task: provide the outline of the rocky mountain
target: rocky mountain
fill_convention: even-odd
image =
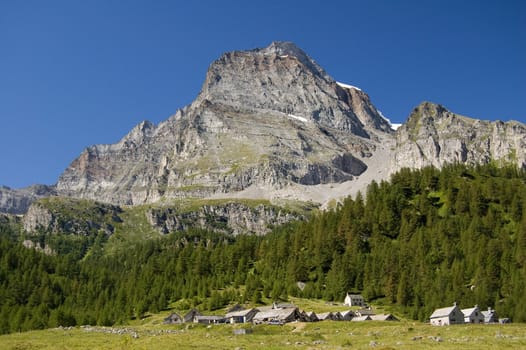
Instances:
[[[500,121],[492,122],[479,120],[466,117],[450,112],[442,106],[428,102],[424,102],[415,108],[404,125],[397,129],[395,145],[391,157],[391,172],[404,167],[419,168],[430,165],[440,168],[447,163],[485,164],[494,161],[503,164],[515,164],[521,168],[526,169],[526,125],[513,121],[507,123]]]
[[[151,226],[162,232],[183,227],[191,219],[208,227],[205,218],[213,216],[221,222],[224,218],[236,218],[229,226],[230,232],[240,232],[241,222],[264,233],[266,227],[262,222],[279,223],[285,216],[265,206],[257,210],[233,205],[196,210],[195,214],[181,213],[169,205],[183,199],[253,199],[310,201],[321,204],[364,190],[371,181],[387,179],[389,175],[403,167],[418,168],[428,165],[438,167],[451,162],[475,164],[492,162],[511,163],[526,169],[526,125],[516,122],[487,122],[458,115],[437,104],[425,102],[415,108],[404,125],[395,132],[387,121],[375,107],[366,93],[355,87],[337,82],[301,49],[289,42],[275,42],[266,48],[226,53],[210,65],[201,90],[194,102],[158,125],[145,121],[140,123],[117,143],[108,145],[96,145],[86,148],[61,175],[55,187],[36,187],[22,190],[0,189],[0,204],[3,212],[22,213],[37,198],[54,195],[70,198],[86,199],[114,206],[154,203],[167,205],[144,213]],[[111,226],[91,227],[88,221],[87,229],[111,229],[114,224],[101,220]]]
[[[61,175],[56,188],[63,195],[99,200],[111,203],[133,205],[156,202],[162,199],[194,197],[202,198],[227,196],[258,197],[260,193],[279,197],[282,189],[293,185],[308,186],[346,182],[367,171],[367,159],[373,155],[378,144],[378,134],[391,135],[390,126],[371,103],[368,96],[360,90],[341,86],[324,71],[318,64],[292,43],[278,42],[266,48],[249,51],[227,53],[211,64],[201,91],[194,102],[157,126],[146,121],[139,124],[117,144],[92,146],[86,149]]]

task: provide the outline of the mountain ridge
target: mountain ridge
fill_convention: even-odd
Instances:
[[[1,212],[24,213],[34,199],[50,195],[89,199],[117,205],[134,205],[191,198],[236,198],[313,201],[322,205],[363,190],[372,181],[385,180],[394,172],[404,167],[417,168],[429,165],[437,167],[453,162],[473,164],[494,161],[513,163],[522,168],[526,168],[526,126],[518,122],[487,122],[458,115],[437,104],[424,102],[415,107],[405,123],[396,131],[372,103],[368,95],[359,88],[338,82],[302,50],[291,42],[274,42],[265,48],[224,53],[210,65],[200,92],[194,101],[157,125],[147,121],[140,122],[115,144],[88,146],[61,174],[55,186],[48,186],[49,192],[23,191],[0,189]]]

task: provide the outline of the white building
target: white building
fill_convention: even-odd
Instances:
[[[461,310],[464,315],[464,323],[484,323],[484,314],[479,310],[478,305],[476,305],[472,308],[464,309]]]
[[[464,324],[464,315],[458,307],[456,302],[452,307],[448,307],[439,309],[436,309],[430,317],[430,324],[432,325],[441,326],[455,324]]]
[[[349,306],[358,306],[362,307],[366,306],[365,300],[364,300],[363,296],[354,294],[348,294],[347,292],[347,294],[344,301],[344,305]]]
[[[487,311],[483,311],[481,312],[484,316],[484,322],[487,323],[499,323],[499,319],[497,314],[495,310],[490,307],[489,306]]]

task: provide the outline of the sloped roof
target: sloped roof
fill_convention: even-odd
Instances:
[[[183,320],[181,316],[176,313],[173,313],[164,319],[164,323],[166,324],[171,323],[178,323],[183,322]]]
[[[276,319],[281,320],[286,319],[292,314],[298,311],[298,309],[296,308],[288,308],[286,309],[274,309],[266,311],[261,311],[257,313],[254,317],[254,319],[260,319],[258,320],[269,319]]]
[[[495,310],[491,309],[492,310],[482,311],[481,312],[484,317],[485,321],[486,322],[497,322],[498,320],[498,316]]]
[[[360,294],[350,294],[348,292],[346,296],[348,296],[352,298],[359,298],[363,299],[363,296]]]
[[[488,317],[496,315],[496,311],[494,310],[489,310],[485,311],[481,311],[482,314],[486,317]]]
[[[319,320],[319,319],[317,315],[314,311],[309,311],[311,312],[306,312],[306,314],[309,318],[311,321],[315,321]]]
[[[202,315],[197,309],[193,309],[189,311],[183,318],[185,322],[191,322],[195,316],[200,316]]]
[[[341,317],[346,317],[348,315],[353,316],[356,314],[352,311],[354,310],[344,310],[346,311],[342,311],[339,313],[343,316]]]
[[[471,316],[475,311],[480,311],[478,307],[479,306],[474,306],[476,307],[463,309],[461,310],[465,317],[467,316]]]
[[[457,306],[456,305],[452,305],[454,306],[437,309],[435,310],[430,317],[431,318],[436,318],[449,316]]]
[[[261,312],[265,312],[267,311],[274,310],[274,309],[273,305],[266,305],[264,306],[258,306],[258,310]]]
[[[352,322],[363,321],[371,320],[371,316],[367,315],[365,316],[361,316],[353,317],[351,320]]]
[[[334,312],[333,315],[333,319],[336,320],[342,320],[343,318],[342,314],[338,311],[336,312]]]
[[[248,309],[231,312],[227,313],[225,316],[225,318],[236,317],[243,317],[249,314],[254,311],[258,312],[260,310],[256,309],[252,308],[253,309]]]
[[[371,320],[378,321],[385,321],[392,320],[396,320],[398,319],[391,314],[379,314],[377,315],[372,315],[370,316]]]
[[[332,312],[323,312],[325,313],[321,313],[317,314],[318,319],[321,320],[332,320],[334,316]]]
[[[294,304],[290,303],[273,303],[273,308],[278,309],[285,309],[296,308],[296,306]]]

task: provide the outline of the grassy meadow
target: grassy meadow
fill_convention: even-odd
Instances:
[[[348,348],[361,349],[369,348],[382,349],[526,349],[526,324],[490,325],[460,325],[444,327],[435,327],[425,324],[406,321],[396,322],[345,322],[325,321],[314,323],[292,323],[281,326],[259,325],[214,325],[210,326],[193,324],[165,325],[151,323],[116,327],[94,327],[88,326],[69,328],[61,328],[12,334],[0,336],[0,349],[8,350],[37,349],[239,349],[344,349]],[[252,334],[234,335],[233,330],[237,328],[252,328]]]

